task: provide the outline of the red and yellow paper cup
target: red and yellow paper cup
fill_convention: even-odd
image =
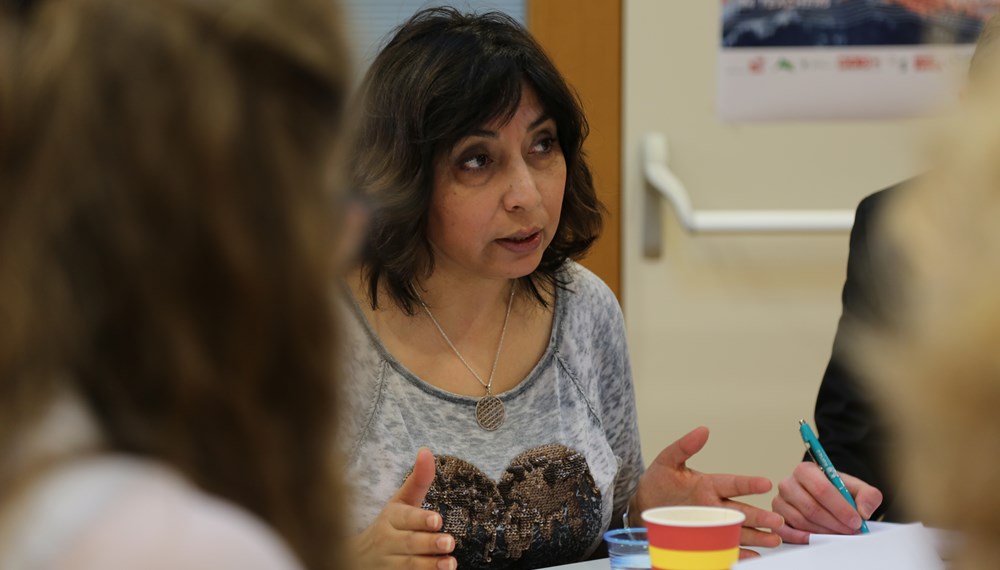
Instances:
[[[745,519],[745,514],[730,508],[686,506],[682,507],[663,507],[646,510],[641,514],[648,531],[650,559],[655,570],[729,570],[739,558],[739,543],[741,526]]]

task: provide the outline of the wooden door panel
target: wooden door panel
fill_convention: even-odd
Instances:
[[[592,169],[599,197],[607,209],[603,234],[582,263],[602,278],[621,300],[621,196],[620,192],[621,130],[621,21],[622,11],[621,0],[527,0],[527,25],[580,97],[590,125],[590,135],[585,144],[585,151]]]

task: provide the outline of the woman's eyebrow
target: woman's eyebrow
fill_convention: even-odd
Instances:
[[[547,121],[551,119],[551,118],[547,113],[543,113],[530,124],[527,130],[530,131],[535,129]]]
[[[489,130],[481,129],[477,129],[468,133],[464,138],[476,137],[493,138],[498,138],[498,132]]]

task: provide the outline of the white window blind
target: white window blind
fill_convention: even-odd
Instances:
[[[393,30],[416,12],[425,8],[440,6],[453,6],[461,11],[472,12],[500,11],[509,15],[521,23],[525,23],[525,0],[457,0],[452,2],[420,0],[342,0],[341,5],[346,21],[345,32],[355,54],[358,71],[362,74],[383,44],[388,41]]]

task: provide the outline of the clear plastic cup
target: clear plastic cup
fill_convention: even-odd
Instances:
[[[650,570],[651,564],[648,549],[647,532],[645,528],[626,528],[607,531],[604,536],[608,549],[611,570]]]

